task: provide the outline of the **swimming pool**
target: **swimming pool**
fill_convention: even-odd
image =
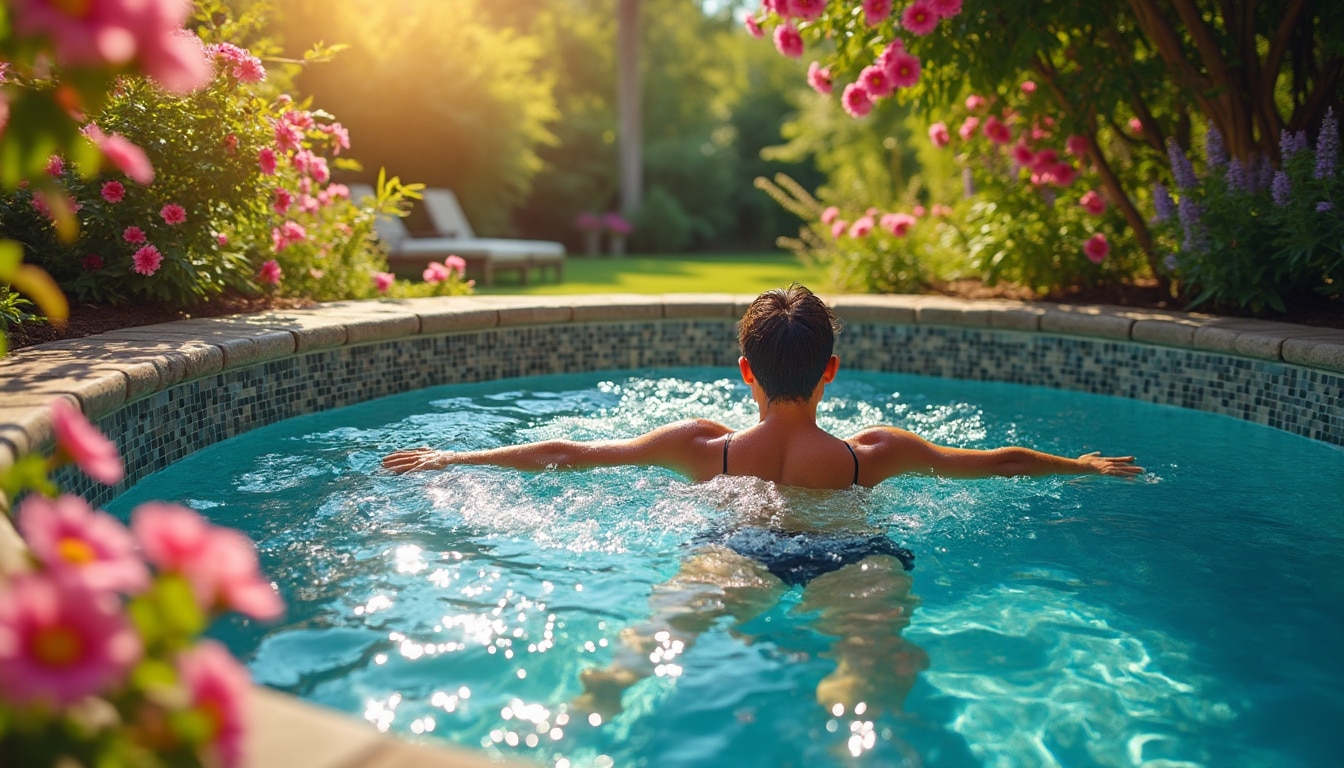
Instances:
[[[1111,398],[1017,386],[845,371],[820,414],[822,425],[841,434],[878,421],[907,426],[932,439],[972,447],[1017,442],[1064,454],[1094,449],[1136,453],[1151,473],[1139,482],[1063,478],[959,482],[907,477],[830,501],[882,528],[915,552],[910,625],[898,636],[905,658],[928,656],[899,713],[836,716],[816,705],[814,691],[831,667],[815,614],[800,614],[797,590],[741,627],[718,623],[668,669],[627,692],[625,713],[596,726],[564,707],[580,690],[578,671],[609,662],[622,629],[647,617],[649,591],[675,574],[696,535],[744,508],[780,502],[767,487],[728,478],[696,487],[661,471],[627,469],[529,475],[479,468],[394,478],[374,471],[383,452],[413,444],[488,446],[541,437],[633,434],[678,417],[707,416],[741,428],[755,419],[744,390],[724,368],[557,376],[423,390],[276,424],[206,449],[141,482],[112,506],[121,511],[146,498],[176,498],[253,535],[293,609],[287,625],[274,629],[233,623],[218,629],[261,682],[361,715],[383,729],[453,741],[548,764],[819,765],[846,763],[968,765],[1097,764],[1318,765],[1337,755],[1344,709],[1337,696],[1344,673],[1332,654],[1344,581],[1334,566],[1344,548],[1344,463],[1339,449],[1229,418]]]

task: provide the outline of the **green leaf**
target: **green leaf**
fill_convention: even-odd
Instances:
[[[195,637],[203,631],[206,625],[206,617],[197,605],[195,596],[190,583],[183,577],[176,575],[161,576],[157,581],[154,589],[160,614],[166,629],[171,634],[186,637]]]
[[[162,660],[153,658],[147,658],[140,663],[131,671],[131,683],[135,688],[145,691],[159,690],[171,688],[177,684],[178,678],[176,671],[173,666]]]
[[[23,249],[20,243],[12,240],[0,240],[0,280],[7,283],[11,281],[23,259]]]

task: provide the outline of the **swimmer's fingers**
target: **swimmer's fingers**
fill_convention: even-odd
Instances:
[[[1102,457],[1099,452],[1092,452],[1079,457],[1079,461],[1083,462],[1100,474],[1108,476],[1133,476],[1144,473],[1143,467],[1134,465],[1135,457],[1131,456],[1115,457]]]
[[[445,452],[438,451],[429,447],[397,451],[385,457],[382,462],[383,467],[395,473],[400,474],[415,471],[443,468],[446,464]]]

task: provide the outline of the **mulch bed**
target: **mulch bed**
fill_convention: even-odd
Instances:
[[[83,337],[113,330],[192,318],[209,317],[312,306],[315,302],[290,298],[229,296],[219,298],[186,310],[177,310],[159,306],[138,304],[122,306],[72,304],[69,320],[62,330],[45,324],[29,324],[10,331],[9,344],[12,349],[63,339]],[[1146,284],[1110,286],[1106,288],[1063,293],[1036,300],[1072,304],[1106,304],[1137,308],[1183,310],[1183,302],[1169,296],[1156,283]],[[1301,306],[1286,315],[1273,315],[1265,319],[1315,326],[1344,329],[1344,301],[1321,301]],[[976,280],[963,280],[936,286],[931,293],[964,298],[1005,298],[1025,300],[1034,299],[1029,291],[1009,286],[988,286]],[[1238,314],[1200,307],[1199,311],[1215,314]]]

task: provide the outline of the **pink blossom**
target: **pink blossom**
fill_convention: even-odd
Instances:
[[[1007,125],[994,116],[990,116],[985,122],[984,127],[984,134],[992,143],[1003,145],[1012,142],[1012,135],[1011,131]]]
[[[1024,142],[1019,142],[1012,148],[1012,156],[1015,163],[1019,166],[1026,168],[1032,168],[1035,161],[1035,153]]]
[[[319,183],[326,184],[330,179],[330,172],[327,159],[325,157],[317,156],[311,162],[309,172],[312,178]]]
[[[949,206],[941,204],[934,204],[932,207],[932,215],[940,217],[946,217],[951,215],[954,213],[953,209]]]
[[[123,232],[123,240],[128,243],[135,244],[144,243],[147,239],[143,230],[136,226],[127,226]]]
[[[272,230],[273,247],[277,253],[281,252],[292,245],[305,241],[307,237],[306,229],[295,221],[286,221],[283,225]]]
[[[1087,258],[1092,262],[1099,265],[1106,257],[1109,253],[1110,247],[1104,234],[1098,233],[1091,237],[1085,242],[1083,250]]]
[[[124,466],[115,445],[98,431],[78,409],[62,397],[50,402],[49,407],[58,456],[73,462],[92,479],[106,485],[115,485],[124,477]]]
[[[972,112],[977,111],[984,107],[987,103],[986,99],[980,95],[972,94],[965,99],[965,106],[967,110]]]
[[[339,123],[334,122],[323,127],[322,130],[330,136],[332,141],[332,155],[339,156],[342,149],[350,149],[349,131]]]
[[[219,246],[226,246],[229,241],[227,235],[223,233],[216,233],[215,236],[216,241]]]
[[[980,124],[980,118],[973,116],[968,116],[958,130],[959,136],[964,140],[968,140],[974,136]]]
[[[155,175],[152,165],[144,151],[124,137],[118,134],[106,136],[94,125],[88,133],[105,158],[124,174],[140,185],[148,185],[152,183]]]
[[[945,19],[954,17],[960,13],[962,9],[963,0],[930,0],[930,6],[940,18]]]
[[[862,7],[866,24],[871,27],[877,26],[890,17],[893,9],[893,4],[892,0],[862,0]]]
[[[1131,131],[1135,133],[1141,133],[1143,130],[1143,126],[1142,122],[1139,118],[1135,117],[1128,120],[1128,126]]]
[[[159,214],[167,225],[177,225],[186,222],[186,210],[180,205],[171,203],[163,206]]]
[[[950,135],[949,130],[946,124],[942,122],[937,122],[930,126],[928,133],[929,138],[935,147],[942,148],[950,145]]]
[[[290,151],[300,149],[303,135],[301,130],[289,121],[282,119],[274,122],[273,132],[276,147],[281,151]]]
[[[53,500],[37,495],[29,496],[18,508],[18,528],[33,557],[52,573],[68,574],[94,591],[115,591],[133,594],[142,590],[149,584],[149,572],[136,551],[134,540],[124,526],[110,515],[93,510],[82,497],[67,494]]]
[[[258,164],[261,171],[264,175],[270,176],[276,174],[277,164],[277,156],[275,151],[269,147],[263,147],[258,154]]]
[[[845,88],[842,95],[842,105],[845,111],[853,117],[860,118],[871,113],[873,106],[867,91],[857,83],[850,83]]]
[[[444,264],[448,269],[457,273],[460,279],[465,276],[466,262],[462,257],[455,255],[449,255],[445,260]]]
[[[783,55],[790,58],[799,58],[803,54],[804,44],[800,34],[794,26],[786,23],[775,28],[773,39],[777,50]]]
[[[936,27],[940,18],[934,10],[928,0],[916,0],[902,12],[901,22],[903,27],[918,36],[925,36],[932,32]]]
[[[48,160],[45,169],[47,174],[54,177],[58,177],[64,172],[65,168],[63,159],[58,155],[51,155]]]
[[[745,26],[748,31],[753,37],[760,38],[764,37],[764,31],[757,19],[752,16],[747,16],[745,20]]]
[[[308,194],[304,194],[300,200],[299,205],[300,210],[309,213],[315,213],[320,209],[321,204],[318,198]]]
[[[1106,209],[1107,204],[1104,198],[1094,190],[1089,190],[1081,196],[1079,203],[1089,214],[1096,215],[1102,215]]]
[[[23,574],[0,586],[0,696],[13,703],[66,706],[120,684],[141,655],[142,648],[138,634],[122,613],[119,598],[109,593],[91,590],[83,582],[53,574]]]
[[[1023,92],[1029,95],[1035,93],[1037,89],[1037,84],[1031,80],[1027,80],[1022,83],[1020,87]]]
[[[395,282],[395,276],[393,273],[374,271],[371,275],[375,285],[376,290],[380,293],[387,293]]]
[[[287,213],[292,205],[293,201],[292,193],[286,188],[282,187],[278,187],[273,190],[273,198],[272,207],[275,212],[280,215]]]
[[[39,191],[32,196],[31,203],[32,207],[45,218],[49,220],[55,220],[49,204],[44,193]]]
[[[818,92],[824,94],[831,94],[833,90],[833,85],[831,71],[829,67],[822,67],[819,63],[814,61],[809,66],[807,77],[808,82],[811,87]]]
[[[1077,135],[1072,135],[1067,138],[1065,143],[1066,151],[1078,158],[1082,158],[1086,157],[1088,150],[1088,142],[1083,136]]]
[[[227,768],[242,764],[246,721],[245,714],[250,679],[247,671],[229,652],[223,645],[211,640],[205,640],[178,655],[177,662],[182,682],[188,693],[191,708],[202,715],[207,725],[206,740],[217,760],[209,762]]]
[[[271,259],[264,262],[259,269],[257,277],[260,282],[272,285],[277,285],[281,282],[282,276],[282,269],[276,260]]]
[[[916,84],[919,80],[921,68],[919,58],[900,49],[890,57],[887,64],[887,71],[895,87],[900,88],[910,87]]]
[[[836,219],[831,225],[831,231],[832,237],[837,239],[846,234],[849,226],[847,221],[840,219]]]
[[[126,191],[124,185],[117,181],[108,181],[103,184],[101,188],[101,196],[107,203],[116,204],[122,202]]]
[[[839,217],[840,213],[838,207],[834,206],[829,206],[823,210],[820,219],[823,224],[829,225],[835,222]]]
[[[867,67],[861,71],[858,81],[859,85],[867,91],[870,98],[874,100],[888,96],[894,91],[895,87],[885,68],[875,64]]]
[[[917,218],[921,218],[925,216],[927,212],[926,208],[922,205],[917,204],[912,208],[911,212],[913,216]]]
[[[96,271],[101,269],[105,266],[104,261],[100,255],[91,253],[86,256],[82,262],[82,266],[85,271]]]
[[[1061,161],[1051,167],[1050,172],[1054,179],[1056,185],[1062,187],[1068,187],[1077,179],[1078,171],[1068,162]]]
[[[848,231],[848,235],[853,238],[860,238],[865,237],[871,232],[875,225],[874,219],[870,216],[866,215],[856,220],[850,227]]]
[[[154,245],[145,245],[136,251],[132,258],[133,264],[133,271],[144,276],[151,276],[157,272],[162,263],[162,255]]]
[[[350,191],[347,185],[341,184],[332,184],[325,189],[329,196],[334,199],[338,198],[350,200]]]
[[[449,270],[445,264],[438,262],[430,262],[421,275],[426,283],[435,284],[448,280],[450,276]]]
[[[284,603],[270,584],[261,577],[256,551],[251,541],[238,530],[210,525],[193,510],[178,505],[159,502],[149,502],[132,509],[131,528],[146,558],[160,570],[181,575],[190,583],[199,606],[208,612],[234,610],[260,620],[272,620],[284,612]]]
[[[789,11],[791,16],[807,21],[814,20],[818,18],[825,12],[826,0],[787,0]]]
[[[1048,148],[1044,148],[1035,154],[1031,164],[1031,167],[1038,172],[1048,172],[1059,162],[1058,154],[1054,149]]]
[[[614,212],[608,212],[602,216],[603,226],[609,231],[622,235],[629,235],[633,230],[633,225],[627,220],[619,214]]]
[[[881,226],[897,237],[902,237],[906,236],[911,228],[917,223],[917,219],[909,214],[903,213],[890,213],[885,215],[881,219]]]

